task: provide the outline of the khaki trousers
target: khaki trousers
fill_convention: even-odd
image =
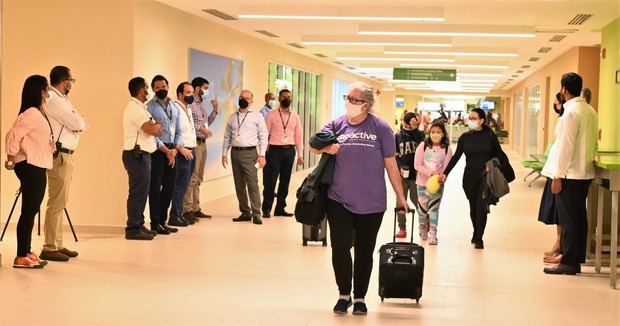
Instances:
[[[43,250],[50,251],[60,250],[64,248],[63,243],[63,220],[64,210],[68,201],[70,184],[72,179],[73,165],[73,160],[72,155],[64,153],[60,153],[53,160],[53,168],[47,171],[48,183],[48,195],[47,208],[45,216],[44,229],[45,240]]]
[[[204,178],[205,166],[207,154],[207,150],[206,143],[203,142],[197,145],[194,152],[195,162],[195,166],[190,181],[188,189],[184,197],[183,206],[183,212],[196,212],[200,210],[200,186]]]

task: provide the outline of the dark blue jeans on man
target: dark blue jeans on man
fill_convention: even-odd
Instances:
[[[162,151],[158,150],[151,155],[151,182],[149,196],[149,205],[152,230],[157,225],[166,225],[166,222],[174,188],[176,183],[177,167],[176,163],[173,168],[170,165],[167,156]]]
[[[172,206],[170,214],[170,218],[178,218],[182,217],[183,211],[183,203],[184,197],[188,189],[190,181],[193,171],[195,163],[195,159],[187,160],[182,154],[178,154],[176,158],[177,174],[176,181],[172,196]],[[194,154],[194,150],[192,150],[192,155]]]
[[[149,192],[151,173],[151,155],[144,152],[140,158],[135,158],[132,151],[123,151],[122,156],[123,164],[128,174],[129,188],[127,203],[127,221],[126,232],[136,232],[142,230],[144,223],[144,212]]]

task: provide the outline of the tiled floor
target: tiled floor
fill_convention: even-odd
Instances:
[[[460,187],[461,166],[449,180],[441,210],[438,247],[427,246],[424,293],[419,305],[409,300],[387,300],[382,304],[377,294],[377,268],[374,269],[367,300],[369,316],[336,316],[331,312],[337,293],[330,262],[330,250],[317,244],[307,247],[301,246],[301,227],[291,218],[270,218],[261,226],[249,224],[233,224],[230,219],[236,215],[236,200],[232,196],[204,204],[205,210],[216,216],[170,236],[159,236],[154,242],[127,242],[118,234],[80,233],[81,242],[67,244],[80,251],[80,257],[69,263],[51,263],[43,270],[16,270],[10,267],[15,249],[14,229],[10,230],[2,246],[4,266],[0,267],[0,325],[330,325],[334,324],[403,325],[620,325],[620,291],[609,289],[607,269],[596,275],[591,267],[585,267],[581,276],[548,276],[543,274],[542,254],[553,242],[554,230],[535,221],[542,183],[530,189],[519,179],[512,184],[512,192],[490,215],[485,240],[486,250],[474,250],[469,242],[471,234],[467,203]],[[391,240],[392,215],[386,213],[378,244]],[[525,171],[519,169],[518,158],[513,158],[513,164],[521,177]],[[34,237],[34,248],[40,248],[42,238]]]

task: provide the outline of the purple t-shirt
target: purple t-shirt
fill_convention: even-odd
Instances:
[[[335,127],[340,149],[336,157],[333,179],[328,191],[329,198],[340,203],[348,210],[356,214],[368,214],[385,212],[387,206],[386,189],[384,172],[385,168],[384,158],[393,157],[396,151],[394,133],[386,122],[370,114],[360,125],[350,125],[346,115],[337,118],[323,127],[322,131],[332,131]]]

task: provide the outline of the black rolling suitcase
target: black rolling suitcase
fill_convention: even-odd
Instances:
[[[317,242],[322,242],[322,246],[327,246],[327,218],[324,218],[319,224],[315,225],[310,225],[302,224],[302,234],[303,246],[307,246],[308,241]]]
[[[413,214],[412,214],[411,238],[411,242],[396,242],[394,237],[393,242],[385,244],[380,248],[379,277],[379,293],[382,303],[385,298],[406,298],[415,299],[417,304],[422,295],[424,264],[424,248],[414,243],[413,242]],[[399,210],[396,207],[393,234],[396,227],[396,216]]]

